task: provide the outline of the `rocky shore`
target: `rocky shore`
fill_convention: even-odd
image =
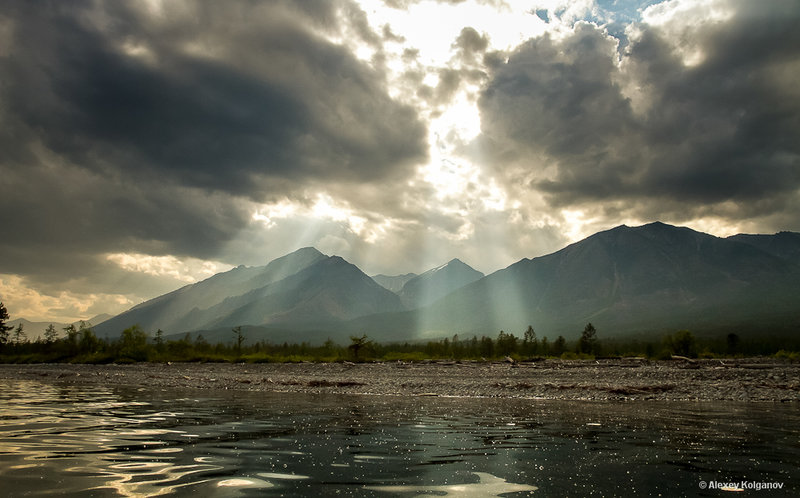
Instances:
[[[84,365],[62,364],[28,365],[0,365],[0,379],[35,380],[41,382],[78,385],[128,386],[152,388],[189,388],[285,392],[366,394],[370,395],[526,398],[561,400],[663,400],[800,402],[800,363],[764,358],[747,359],[650,361],[639,359],[587,360],[546,360],[528,363],[485,362],[359,363],[239,364],[180,364]]]

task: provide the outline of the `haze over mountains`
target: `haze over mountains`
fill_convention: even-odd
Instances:
[[[658,222],[638,227],[622,226],[596,234],[550,255],[522,261],[486,276],[457,259],[420,275],[370,276],[338,256],[327,256],[312,248],[303,248],[261,267],[239,267],[143,303],[95,327],[97,334],[115,337],[125,328],[137,323],[151,334],[160,328],[166,335],[201,331],[208,340],[230,340],[232,327],[242,325],[251,340],[322,342],[328,338],[340,341],[364,333],[382,342],[454,335],[496,335],[500,329],[520,335],[530,323],[540,335],[574,337],[591,321],[604,336],[671,331],[675,329],[788,332],[800,323],[800,234],[784,232],[774,235],[738,235],[726,239]]]
[[[397,293],[406,307],[412,309],[428,305],[445,296],[455,290],[482,278],[484,274],[472,268],[458,259],[454,259],[445,264],[427,271],[407,281]]]
[[[47,322],[33,322],[23,318],[19,318],[9,321],[7,325],[15,328],[21,323],[26,336],[30,340],[35,340],[43,337],[46,329],[52,324],[59,333],[63,333],[63,329],[70,325],[80,328],[82,322],[88,326],[96,326],[113,317],[108,314],[100,314],[86,320],[69,323]]]
[[[779,326],[797,324],[800,316],[800,289],[797,260],[783,258],[732,239],[722,239],[688,229],[656,223],[634,228],[623,226],[599,233],[547,256],[522,260],[479,281],[456,291],[433,305],[423,313],[426,330],[461,330],[470,333],[486,330],[522,331],[529,323],[542,332],[575,336],[588,321],[608,335],[644,331],[664,331],[685,328],[696,330],[741,326],[752,327],[762,325]]]
[[[378,284],[395,293],[399,293],[408,281],[418,276],[416,273],[407,273],[407,274],[392,276],[380,274],[371,276]]]

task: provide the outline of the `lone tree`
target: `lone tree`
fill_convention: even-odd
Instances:
[[[123,330],[119,342],[120,355],[131,360],[138,361],[146,361],[147,357],[147,333],[137,324]]]
[[[578,352],[586,354],[595,354],[598,349],[597,339],[596,334],[597,332],[595,328],[591,323],[587,323],[578,342]]]
[[[46,344],[53,344],[58,338],[58,332],[54,325],[50,324],[47,328],[44,333],[44,339]]]
[[[10,318],[10,317],[6,308],[2,302],[0,302],[0,348],[9,342],[9,332],[14,328],[6,323]]]
[[[155,346],[158,353],[163,353],[165,349],[165,343],[163,339],[163,330],[159,328],[156,332],[155,336],[154,341]]]
[[[517,351],[517,345],[518,339],[512,334],[508,334],[501,330],[496,340],[496,353],[503,356],[511,354]]]
[[[529,325],[524,333],[523,344],[523,354],[531,356],[537,354],[539,349],[539,342],[537,339],[536,334],[532,326],[533,325]]]
[[[567,351],[566,339],[563,336],[559,335],[555,341],[553,345],[552,352],[553,356],[560,356]]]
[[[79,332],[73,323],[63,328],[66,334],[65,340],[69,354],[74,355],[78,353],[78,338]]]
[[[688,330],[681,330],[672,335],[666,337],[665,341],[667,345],[671,350],[673,355],[677,355],[689,357],[693,357],[697,356],[696,349],[696,341],[692,333]]]
[[[726,338],[727,347],[726,350],[729,355],[734,355],[739,353],[740,338],[737,334],[733,333],[729,333]]]
[[[14,331],[14,342],[16,345],[20,345],[28,341],[26,333],[25,334],[23,324],[24,323],[20,322]]]
[[[237,326],[232,329],[232,331],[236,336],[236,349],[237,355],[241,356],[242,346],[245,339],[242,330],[242,326]]]
[[[371,342],[369,341],[367,335],[364,334],[360,337],[354,336],[350,336],[351,344],[347,347],[353,354],[355,360],[357,361],[360,359],[359,355],[362,350],[370,346]]]

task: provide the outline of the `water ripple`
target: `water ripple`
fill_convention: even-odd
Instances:
[[[565,496],[639,494],[696,495],[698,481],[726,475],[740,479],[789,481],[800,458],[800,407],[790,404],[746,404],[723,406],[695,403],[568,403],[514,400],[404,399],[361,396],[243,393],[197,393],[70,387],[24,381],[1,381],[0,386],[0,477],[6,496],[68,495],[125,496],[189,495],[222,496],[270,493],[286,496],[330,495],[373,496],[420,493],[463,496],[524,495],[531,493]]]

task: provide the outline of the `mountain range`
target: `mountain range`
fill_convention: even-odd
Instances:
[[[21,323],[23,326],[23,330],[26,336],[30,340],[35,340],[44,337],[45,330],[52,324],[59,333],[63,335],[63,329],[72,324],[77,330],[83,325],[93,327],[100,324],[106,320],[112,318],[112,315],[106,314],[100,314],[86,320],[81,320],[71,323],[49,322],[33,322],[23,318],[19,318],[10,321],[6,324],[16,329]]]
[[[121,330],[137,323],[151,334],[160,329],[167,335],[201,331],[208,340],[231,340],[231,328],[240,325],[251,340],[320,342],[330,338],[339,341],[364,333],[379,341],[401,341],[453,335],[496,335],[500,329],[520,335],[529,324],[541,335],[575,337],[589,321],[605,336],[658,333],[677,330],[795,333],[800,322],[800,234],[787,232],[771,235],[740,235],[724,238],[657,222],[637,227],[621,226],[595,234],[546,256],[523,260],[486,276],[457,259],[420,274],[369,276],[341,257],[325,255],[313,248],[303,248],[258,268],[241,266],[141,304],[94,327],[98,335],[118,336]]]

